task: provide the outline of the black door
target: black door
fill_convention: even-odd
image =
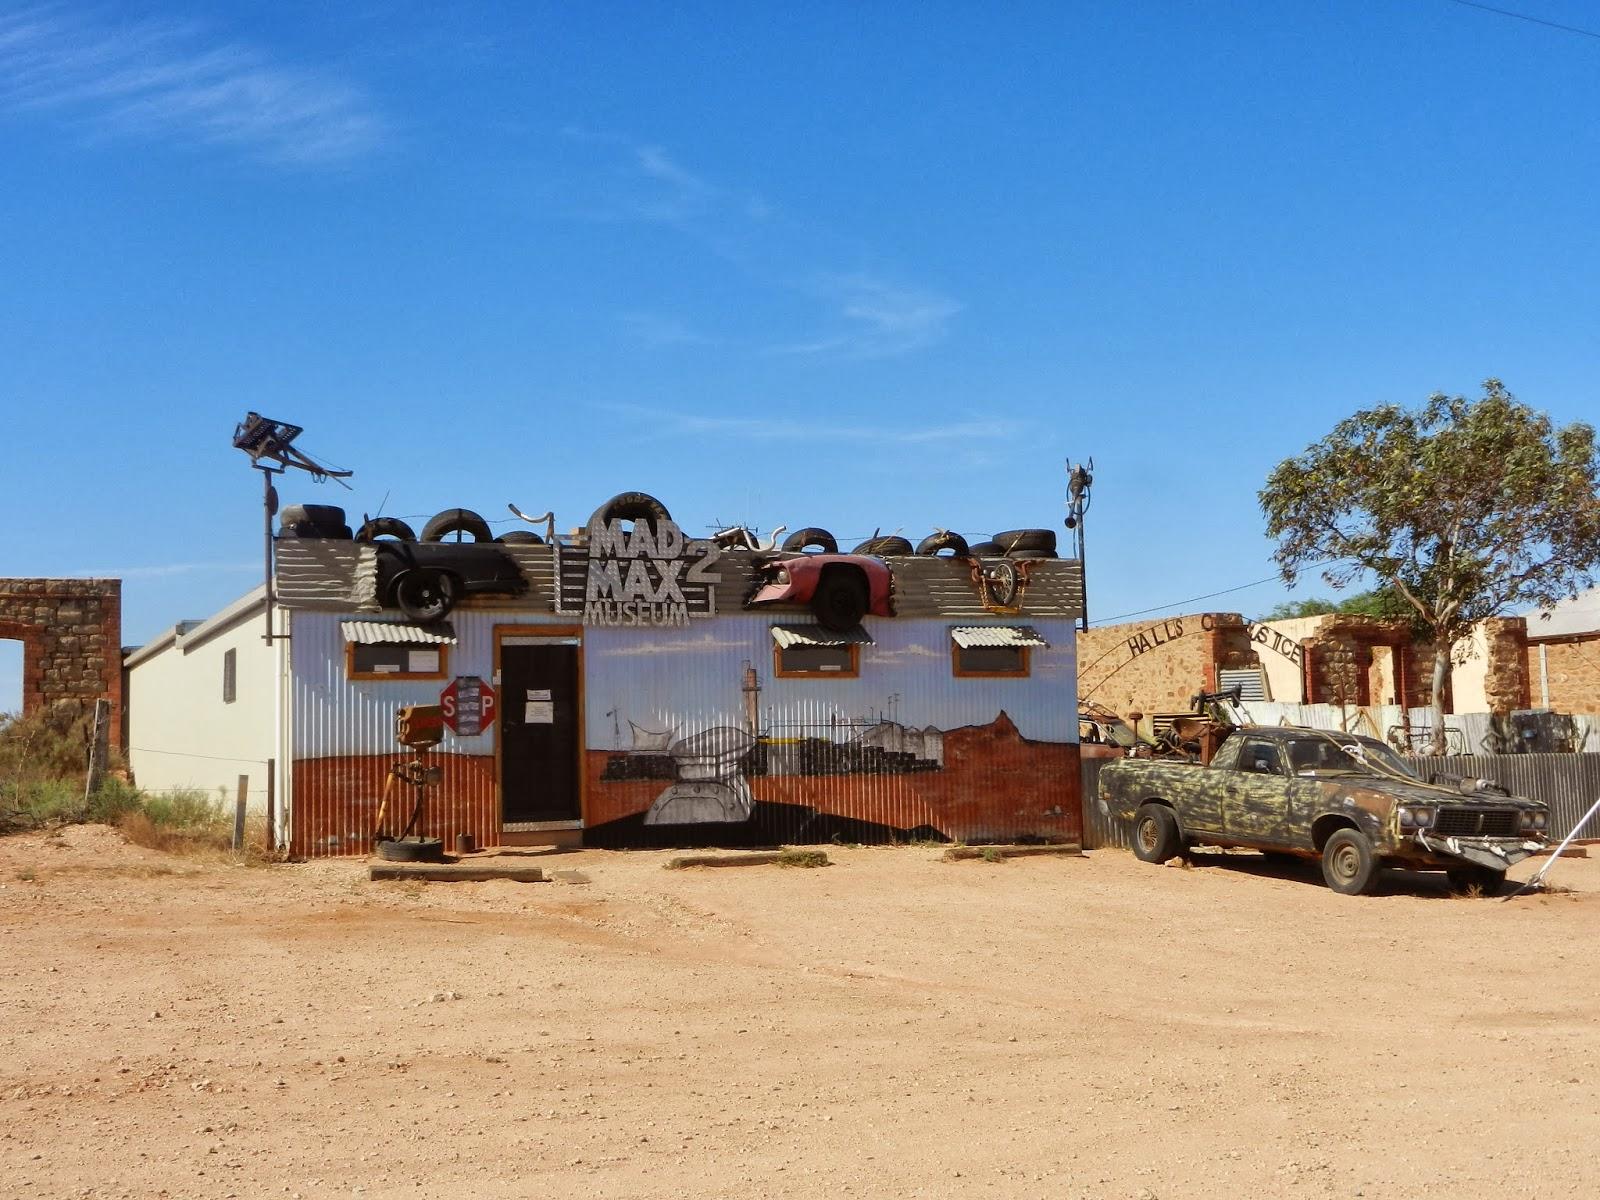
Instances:
[[[505,825],[530,822],[574,821],[580,819],[579,668],[579,647],[575,638],[508,638],[501,643],[500,728],[502,817]]]

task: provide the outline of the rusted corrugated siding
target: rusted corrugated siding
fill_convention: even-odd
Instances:
[[[1600,795],[1600,754],[1512,754],[1508,755],[1471,755],[1440,757],[1407,757],[1407,761],[1425,778],[1436,772],[1457,776],[1488,778],[1500,784],[1512,793],[1546,802],[1551,808],[1551,838],[1563,839]],[[1580,837],[1600,837],[1600,819],[1591,822]]]
[[[1100,745],[1082,745],[1081,750],[1081,779],[1083,835],[1082,844],[1085,849],[1110,848],[1131,849],[1131,831],[1129,823],[1114,816],[1099,804],[1099,773],[1104,764],[1123,757],[1123,751],[1116,747]]]

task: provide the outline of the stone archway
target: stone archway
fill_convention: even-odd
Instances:
[[[57,705],[69,705],[79,712],[88,712],[101,697],[111,701],[113,731],[121,728],[122,692],[120,629],[120,580],[38,579],[0,579],[0,639],[15,639],[23,644],[22,712],[26,716]]]

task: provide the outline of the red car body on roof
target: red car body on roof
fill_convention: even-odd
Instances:
[[[880,558],[856,554],[799,554],[772,559],[761,568],[767,580],[749,599],[748,605],[778,603],[811,606],[825,577],[831,580],[854,579],[864,584],[864,611],[879,616],[893,616],[893,573]]]

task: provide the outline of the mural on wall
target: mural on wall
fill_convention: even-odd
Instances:
[[[863,649],[860,678],[763,680],[750,648],[771,640],[767,623],[752,620],[746,637],[690,637],[676,646],[695,655],[693,679],[672,669],[673,643],[657,641],[647,656],[635,641],[611,659],[590,640],[588,691],[591,715],[585,841],[605,845],[869,841],[998,836],[1078,836],[1076,727],[1070,693],[1073,666],[1070,635],[1063,654],[1039,654],[1029,679],[953,680],[943,624],[911,631],[903,621],[873,633],[880,641]],[[707,674],[714,660],[721,679]]]

